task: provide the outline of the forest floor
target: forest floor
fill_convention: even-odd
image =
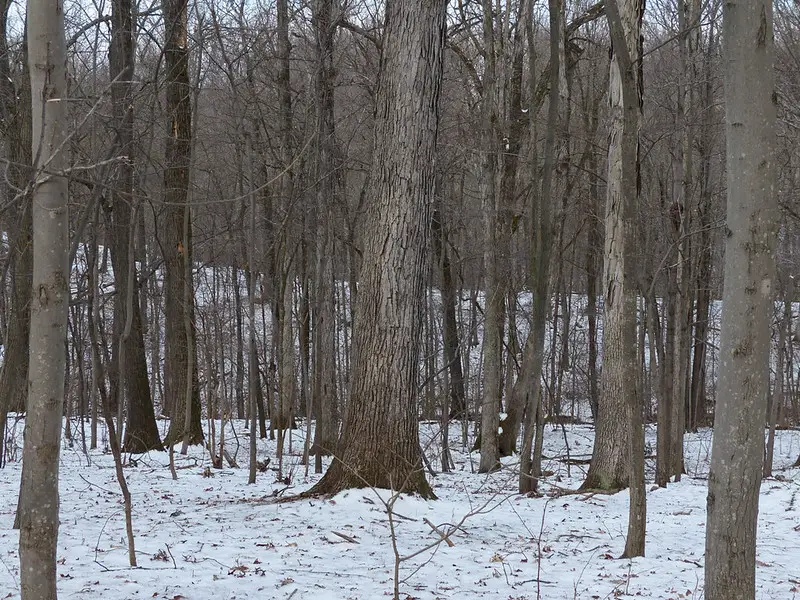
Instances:
[[[130,600],[150,598],[172,600],[294,599],[371,600],[393,595],[395,555],[385,501],[392,497],[387,490],[351,490],[330,498],[277,503],[273,500],[305,490],[321,476],[305,473],[301,462],[303,430],[293,432],[292,453],[285,457],[282,476],[290,482],[277,481],[273,442],[259,439],[259,457],[272,457],[273,463],[254,485],[247,485],[247,436],[238,422],[238,468],[213,469],[207,478],[210,459],[198,446],[185,457],[176,453],[178,480],[172,481],[165,451],[137,457],[125,470],[133,496],[133,520],[139,568],[129,568],[123,510],[111,455],[99,449],[84,455],[79,441],[63,445],[60,473],[61,521],[58,549],[60,599]],[[516,460],[505,460],[503,469],[487,476],[475,473],[476,457],[462,451],[460,426],[454,424],[450,436],[455,470],[429,478],[439,499],[431,502],[403,495],[392,506],[397,551],[402,557],[424,550],[399,564],[400,599],[602,599],[629,596],[664,599],[695,599],[703,596],[703,557],[707,476],[712,432],[686,435],[686,477],[663,490],[648,485],[647,557],[620,561],[627,526],[628,493],[610,496],[567,493],[580,485],[586,465],[566,465],[568,439],[570,459],[587,459],[591,451],[593,432],[589,426],[546,427],[544,468],[551,473],[541,484],[542,498],[517,495]],[[800,431],[781,431],[776,439],[776,477],[762,482],[758,542],[757,598],[776,600],[800,597],[800,469],[786,468],[800,455]],[[12,529],[21,465],[14,460],[0,471],[0,599],[19,599],[18,534]],[[439,470],[442,458],[436,456],[438,425],[423,425],[421,436],[434,469]],[[449,540],[424,551],[439,538],[429,523],[444,530],[466,518]],[[648,429],[648,449],[655,448],[655,429]],[[18,440],[11,458],[21,457]],[[648,461],[648,477],[652,480],[653,461]]]

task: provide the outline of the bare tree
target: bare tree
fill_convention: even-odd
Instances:
[[[117,402],[127,405],[128,415],[124,446],[127,452],[142,452],[163,448],[156,424],[147,370],[134,252],[135,215],[133,146],[134,142],[134,122],[132,84],[134,72],[133,20],[130,0],[115,0],[112,4],[112,35],[109,53],[112,104],[116,133],[122,159],[119,164],[111,215],[112,221],[110,241],[116,288],[114,330],[116,360],[113,365],[119,380]],[[118,430],[122,430],[122,423],[117,423]]]
[[[316,404],[317,419],[313,445],[309,451],[315,455],[315,472],[322,473],[322,455],[333,454],[338,434],[339,419],[336,390],[336,344],[334,258],[334,213],[332,209],[339,190],[339,177],[335,163],[336,145],[334,119],[334,80],[333,53],[336,28],[332,0],[316,0],[313,5],[314,11],[313,18],[317,64],[315,91],[317,127],[317,164],[316,217],[317,237],[313,326],[313,347],[314,363],[312,399]]]
[[[551,248],[553,241],[552,197],[557,149],[556,144],[556,132],[558,128],[561,92],[559,83],[564,67],[561,60],[563,2],[559,0],[549,0],[550,38],[550,83],[547,131],[545,139],[544,169],[540,193],[532,199],[534,224],[531,248],[531,279],[533,283],[533,309],[530,338],[526,346],[522,372],[514,392],[527,394],[525,424],[521,456],[519,488],[521,494],[536,489],[536,478],[540,475],[532,469],[533,463],[531,456],[536,425],[536,416],[541,412],[541,381],[544,353],[547,312],[550,301],[550,274]]]
[[[775,249],[778,222],[775,173],[776,121],[774,69],[773,4],[770,0],[728,1],[723,8],[727,161],[727,220],[719,383],[707,502],[705,596],[708,600],[755,599],[755,559],[758,504],[763,456],[765,407],[769,384],[770,326],[776,282]]]
[[[627,435],[627,447],[628,483],[630,487],[629,522],[624,557],[644,556],[646,520],[646,497],[644,475],[644,436],[641,399],[637,386],[637,296],[634,246],[636,237],[635,223],[639,192],[639,128],[642,103],[642,81],[638,65],[642,55],[641,25],[644,12],[644,0],[608,0],[606,6],[613,51],[609,83],[609,101],[613,119],[609,150],[606,224],[605,285],[605,320],[603,342],[603,372],[602,376],[604,409],[611,409],[608,416],[619,418],[613,411],[618,397],[623,403],[620,407],[628,425],[623,430]],[[596,464],[594,455],[586,482],[591,484],[591,468]]]
[[[65,150],[66,134],[66,47],[62,3],[58,0],[31,0],[27,6],[28,54],[31,85],[32,142],[35,173],[33,196],[33,281],[27,411],[19,510],[20,534],[20,580],[23,600],[56,600],[56,553],[59,522],[58,470],[61,436],[69,294],[67,180],[62,174],[67,162]]]
[[[503,390],[503,377],[502,373],[505,308],[507,285],[504,221],[502,197],[498,190],[500,147],[499,117],[500,97],[497,68],[497,57],[494,3],[490,0],[482,0],[483,20],[483,51],[485,58],[481,96],[483,158],[480,175],[480,192],[483,205],[485,224],[485,312],[483,346],[483,362],[484,382],[481,409],[481,431],[479,472],[488,472],[500,468],[498,439]]]
[[[192,228],[189,198],[192,116],[188,66],[189,52],[187,0],[170,0],[165,3],[165,30],[166,106],[168,117],[168,134],[166,139],[164,179],[165,216],[164,224],[165,300],[165,407],[171,417],[170,428],[164,441],[168,446],[182,439],[194,444],[203,442],[200,414],[200,403],[196,368],[194,336],[187,334],[187,323],[194,328],[194,296],[190,293],[188,303],[185,298],[186,287],[193,284],[186,276],[191,274],[192,246]],[[190,429],[185,428],[185,414],[190,415]],[[187,397],[191,400],[187,409]]]
[[[354,337],[354,361],[351,394],[335,461],[311,492],[328,493],[351,487],[377,486],[415,492],[425,497],[434,497],[421,468],[417,407],[417,374],[422,321],[427,242],[435,179],[435,158],[444,47],[446,1],[440,0],[391,0],[387,6],[387,24],[382,47],[382,67],[379,81],[375,133],[375,149],[372,163],[361,272]]]
[[[609,140],[605,231],[603,365],[593,458],[583,487],[618,491],[630,483],[629,465],[632,459],[641,459],[643,455],[643,433],[641,429],[641,406],[636,387],[637,377],[637,307],[636,270],[634,249],[638,190],[638,135],[642,93],[638,64],[641,53],[641,21],[644,9],[642,0],[625,0],[618,2],[607,2],[606,7],[613,44],[609,83],[609,102],[612,119]],[[632,432],[641,435],[642,456],[632,456],[627,443]]]
[[[31,151],[31,115],[30,80],[27,64],[27,39],[22,40],[22,72],[18,79],[12,78],[11,66],[13,59],[8,36],[10,2],[0,2],[0,108],[2,119],[2,133],[9,161],[7,175],[8,212],[7,216],[11,253],[9,267],[11,275],[11,304],[8,317],[3,365],[0,371],[0,431],[4,431],[7,411],[23,411],[27,392],[29,324],[30,320],[30,296],[32,263],[30,194],[28,188],[32,158]],[[3,464],[4,445],[0,443],[0,465]],[[22,191],[18,200],[13,198]]]

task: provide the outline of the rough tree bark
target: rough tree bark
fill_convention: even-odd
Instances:
[[[639,114],[641,99],[640,81],[635,62],[639,55],[642,0],[624,0],[613,3],[619,15],[617,25],[608,17],[614,42],[609,82],[609,99],[611,114],[611,128],[609,136],[607,194],[605,225],[604,278],[605,307],[603,333],[603,367],[593,457],[583,488],[615,490],[627,487],[629,480],[628,425],[631,419],[630,406],[638,402],[635,385],[637,378],[636,322],[637,318],[635,257],[634,252],[637,197],[638,141]],[[608,14],[610,3],[605,3]],[[625,31],[615,31],[620,26]]]
[[[355,322],[351,394],[336,459],[311,493],[333,493],[345,488],[375,486],[418,493],[424,497],[435,497],[423,473],[418,433],[417,380],[426,266],[426,253],[435,183],[435,156],[444,47],[446,2],[442,0],[390,0],[386,7],[387,23],[383,40],[380,77],[378,86],[374,154],[370,177],[370,191],[364,231],[363,255]]]
[[[20,536],[20,583],[23,600],[56,600],[56,557],[59,517],[58,472],[62,423],[69,290],[68,281],[68,186],[66,176],[55,175],[67,165],[65,149],[66,104],[63,99],[67,86],[63,3],[59,0],[29,0],[27,7],[28,53],[31,89],[32,141],[35,175],[32,201],[33,233],[33,290],[31,306],[28,391],[19,510]]]
[[[193,323],[193,303],[184,304],[184,291],[187,284],[185,263],[192,260],[191,247],[191,220],[187,219],[191,145],[191,104],[188,65],[188,25],[187,0],[166,0],[165,5],[165,35],[166,105],[169,121],[169,129],[166,141],[164,180],[165,192],[164,230],[165,292],[165,407],[171,417],[170,427],[164,442],[166,446],[185,439],[191,444],[202,443],[203,437],[201,422],[199,390],[195,368],[192,373],[191,428],[187,437],[185,429],[187,371],[190,353],[196,354],[196,347],[186,338],[185,311],[189,311],[189,317]],[[184,242],[184,229],[189,232]]]
[[[770,326],[776,281],[775,256],[778,217],[775,173],[776,119],[774,71],[773,6],[770,0],[728,1],[723,5],[727,167],[727,220],[719,379],[707,503],[705,582],[705,597],[709,600],[743,600],[755,598],[755,572],[757,516],[763,454],[765,405],[769,386]]]
[[[612,119],[609,143],[605,254],[605,316],[604,321],[602,386],[593,457],[583,488],[618,489],[630,485],[630,508],[628,532],[624,556],[631,557],[644,555],[646,502],[644,483],[644,436],[641,399],[637,389],[637,298],[635,254],[639,167],[638,136],[642,99],[642,79],[639,66],[642,53],[641,25],[644,11],[644,0],[608,0],[606,8],[613,48],[609,82],[609,101]]]

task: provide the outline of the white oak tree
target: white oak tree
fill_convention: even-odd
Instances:
[[[427,258],[426,254],[435,179],[435,159],[444,48],[446,2],[442,0],[390,0],[386,8],[387,22],[382,45],[381,70],[378,87],[374,153],[372,162],[355,324],[351,392],[335,460],[311,493],[334,493],[346,488],[376,486],[418,493],[426,498],[434,495],[422,472],[418,429],[417,376]]]
[[[638,136],[641,106],[641,81],[637,65],[641,52],[641,22],[644,6],[642,0],[624,0],[605,3],[613,44],[609,83],[609,103],[611,119],[609,138],[606,210],[605,218],[603,364],[594,452],[583,488],[617,490],[628,486],[629,478],[628,423],[637,416],[641,424],[640,411],[631,411],[632,407],[640,405],[635,384],[638,376],[636,331],[637,313],[636,267],[634,250],[638,186]]]

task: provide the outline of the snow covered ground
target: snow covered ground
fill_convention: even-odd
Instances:
[[[197,446],[185,457],[176,454],[178,481],[171,480],[166,453],[150,453],[125,469],[133,495],[138,568],[128,568],[122,504],[110,454],[93,450],[87,460],[78,443],[63,446],[61,470],[61,524],[58,553],[60,598],[119,600],[150,598],[173,600],[259,599],[370,600],[392,596],[395,558],[386,510],[377,495],[389,499],[389,491],[351,490],[330,499],[274,503],[274,495],[288,495],[307,489],[319,476],[305,477],[300,461],[302,431],[294,432],[293,455],[286,457],[284,473],[291,483],[276,482],[276,472],[259,473],[257,485],[247,486],[247,442],[239,422],[239,469],[212,470],[213,477],[203,477],[210,458]],[[470,515],[452,537],[452,548],[443,543],[399,564],[401,599],[602,599],[626,596],[667,599],[702,598],[706,480],[712,433],[708,430],[686,437],[686,466],[689,472],[680,483],[648,491],[647,558],[619,561],[627,525],[628,495],[559,495],[559,491],[579,486],[585,466],[567,467],[565,437],[561,429],[547,428],[545,469],[553,472],[543,484],[544,498],[517,496],[514,460],[507,461],[503,470],[487,476],[472,472],[470,456],[462,451],[458,424],[450,431],[456,471],[429,478],[439,499],[431,502],[404,496],[394,504],[397,551],[402,556],[412,555],[438,539],[428,522],[444,529]],[[758,599],[793,599],[800,593],[800,469],[785,469],[800,455],[800,431],[781,431],[776,440],[776,477],[762,484],[758,552]],[[21,465],[12,461],[0,473],[0,598],[19,599],[17,532],[12,529]],[[571,458],[586,458],[591,451],[593,431],[587,426],[567,426],[566,433]],[[259,455],[274,457],[274,443],[259,440]],[[437,434],[437,426],[422,426],[423,443]],[[427,452],[435,469],[441,464],[432,443]],[[648,445],[655,447],[654,430],[648,430]]]

